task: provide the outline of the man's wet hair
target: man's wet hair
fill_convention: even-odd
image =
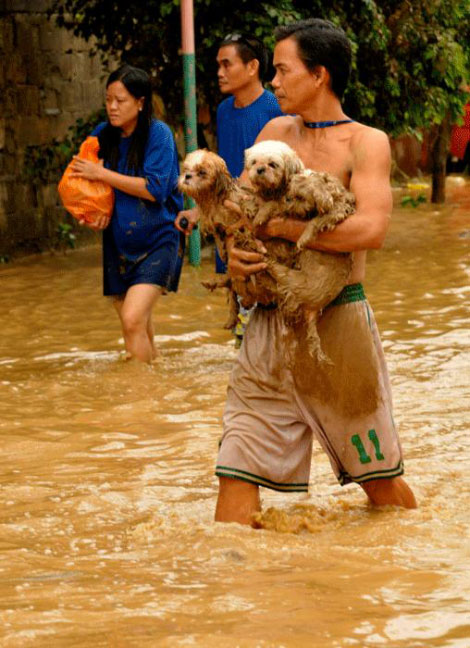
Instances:
[[[327,20],[312,18],[299,21],[278,27],[275,31],[276,43],[289,38],[294,38],[297,43],[299,56],[309,70],[313,72],[318,65],[323,66],[328,70],[331,80],[331,89],[341,101],[348,82],[351,66],[352,53],[350,41],[343,30]]]
[[[269,63],[269,57],[267,49],[261,41],[254,37],[238,33],[227,34],[219,45],[219,48],[230,45],[235,45],[239,58],[246,64],[255,59],[259,61],[259,77],[262,82],[266,80]]]

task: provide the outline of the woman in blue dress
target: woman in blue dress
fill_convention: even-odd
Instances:
[[[104,294],[112,297],[122,326],[127,356],[150,363],[156,355],[153,339],[152,309],[159,296],[167,291],[176,291],[182,266],[184,238],[174,227],[174,220],[184,203],[176,187],[179,170],[177,152],[172,133],[167,125],[152,117],[151,82],[146,72],[128,65],[124,65],[109,76],[106,86],[106,109],[108,120],[97,127],[92,134],[98,137],[100,146],[100,163],[95,163],[74,157],[73,174],[77,177],[106,182],[114,188],[115,204],[111,220],[101,217],[92,225],[96,229],[103,229],[103,252]]]

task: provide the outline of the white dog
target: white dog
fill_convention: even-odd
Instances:
[[[297,245],[301,250],[309,241],[313,241],[319,232],[332,229],[354,212],[354,195],[347,191],[337,177],[327,173],[305,169],[302,162],[293,149],[283,142],[272,140],[266,140],[258,143],[245,151],[245,169],[258,197],[254,225],[258,227],[273,217],[288,216],[309,220],[308,224]]]

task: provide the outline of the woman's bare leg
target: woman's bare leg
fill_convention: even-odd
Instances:
[[[114,305],[120,318],[124,337],[126,351],[130,357],[145,362],[150,363],[155,358],[156,352],[154,345],[153,338],[152,309],[162,291],[160,287],[152,284],[137,284],[129,288],[124,299],[114,299]]]
[[[152,360],[156,359],[158,354],[154,341],[154,334],[155,334],[153,322],[152,313],[150,313],[147,324],[147,333],[152,351]]]

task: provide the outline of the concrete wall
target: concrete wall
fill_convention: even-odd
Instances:
[[[89,57],[90,45],[63,29],[58,28],[46,15],[50,0],[0,0],[0,256],[17,252],[38,251],[47,247],[55,235],[58,221],[70,220],[60,206],[55,186],[37,187],[21,179],[25,146],[49,143],[53,138],[65,136],[68,128],[80,117],[85,117],[103,105],[103,90],[106,73],[102,68],[99,57]]]

